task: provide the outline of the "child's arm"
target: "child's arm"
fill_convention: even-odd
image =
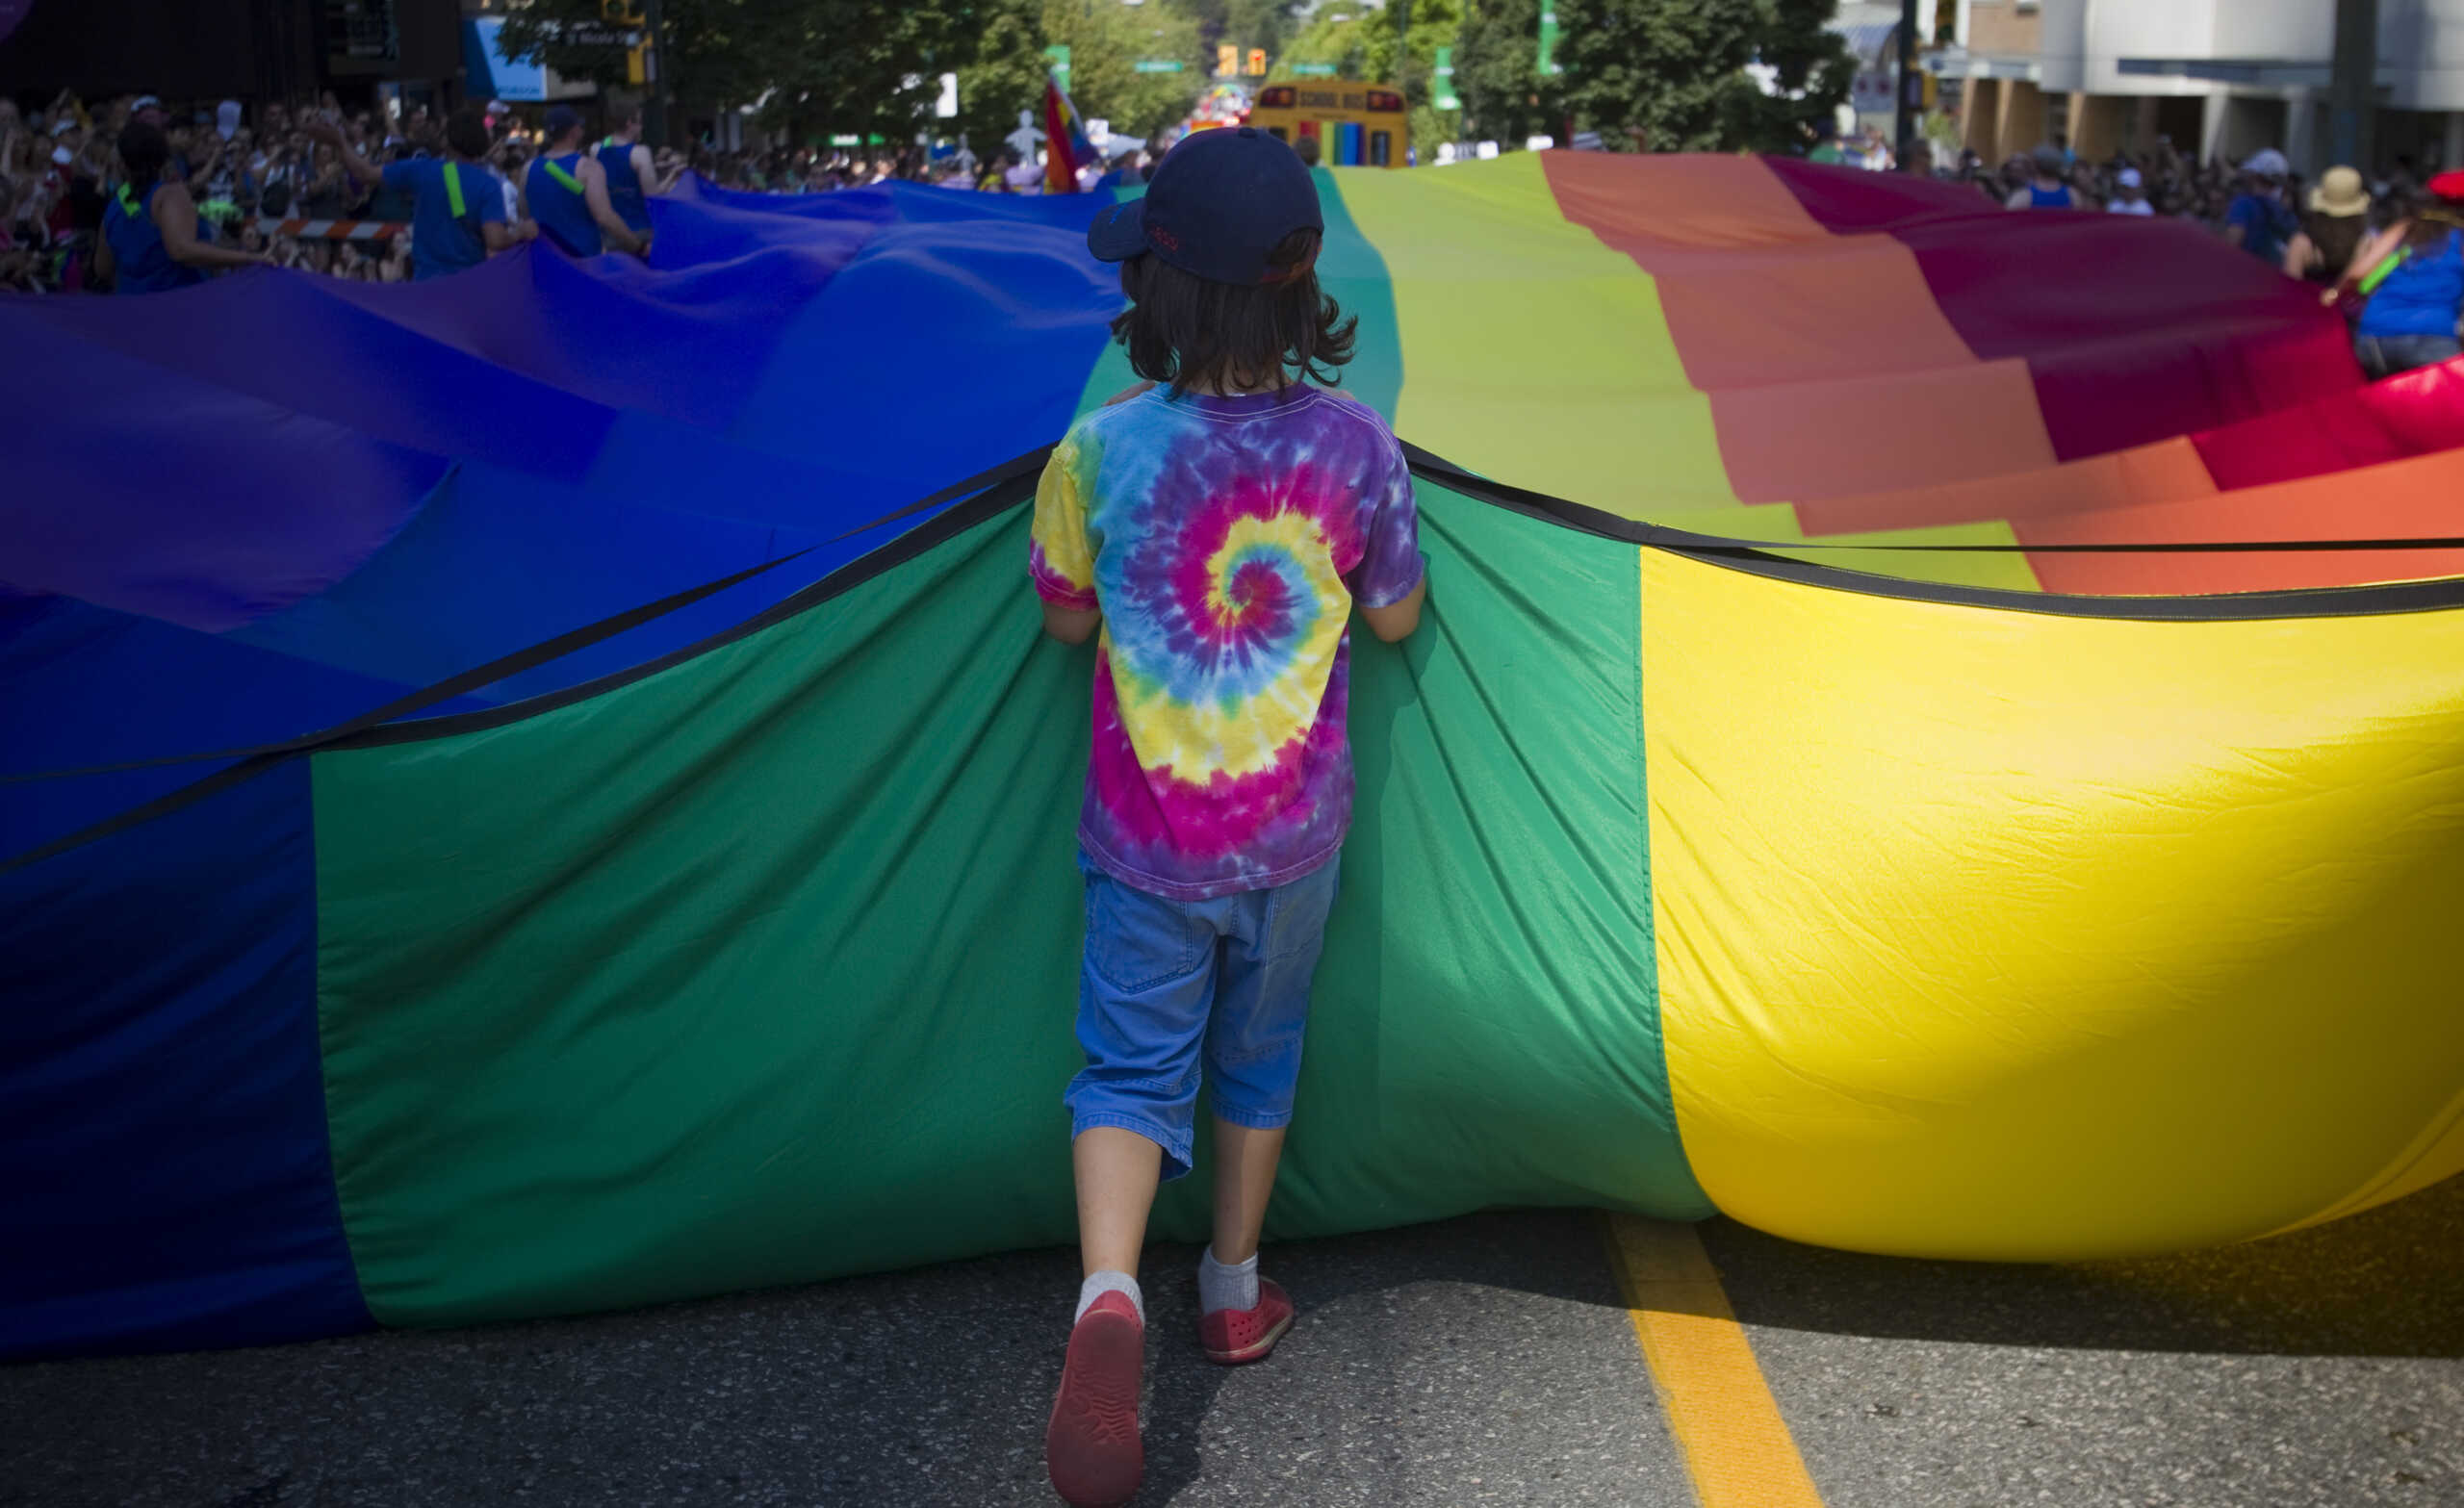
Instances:
[[[1084,643],[1094,634],[1101,622],[1101,609],[1076,609],[1059,605],[1045,600],[1041,602],[1044,632],[1065,644],[1075,646]],[[1417,613],[1418,598],[1417,593],[1412,604]]]
[[[1417,628],[1427,591],[1425,561],[1419,549],[1416,498],[1407,466],[1399,447],[1390,448],[1386,475],[1375,485],[1377,501],[1369,521],[1366,555],[1348,580],[1362,619],[1380,641],[1395,644]]]
[[[1040,602],[1045,633],[1067,645],[1083,644],[1097,631],[1102,617],[1094,587],[1092,552],[1088,544],[1086,519],[1076,478],[1077,450],[1074,434],[1057,446],[1039,483],[1031,532],[1030,575]]]
[[[1362,605],[1358,611],[1375,636],[1383,642],[1396,643],[1410,635],[1417,628],[1426,594],[1426,580],[1424,575],[1404,599],[1390,605],[1376,606]],[[1050,628],[1050,612],[1047,608],[1047,627]]]

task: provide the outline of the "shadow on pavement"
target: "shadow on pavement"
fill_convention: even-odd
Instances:
[[[2387,1206],[2331,1224],[2241,1245],[2163,1258],[2052,1265],[1915,1261],[1830,1251],[1786,1241],[1727,1220],[1709,1221],[1702,1233],[1740,1320],[1752,1325],[1866,1337],[2073,1348],[2260,1355],[2464,1358],[2464,1179],[2455,1179]]]

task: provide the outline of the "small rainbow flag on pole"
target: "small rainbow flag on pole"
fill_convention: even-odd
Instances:
[[[1045,190],[1049,194],[1079,192],[1078,170],[1097,163],[1096,151],[1087,135],[1081,115],[1056,78],[1048,74],[1043,123],[1046,137]]]

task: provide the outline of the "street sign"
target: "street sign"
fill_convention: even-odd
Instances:
[[[1337,65],[1330,64],[1316,64],[1305,63],[1293,64],[1290,70],[1296,77],[1334,77],[1338,72]]]
[[[568,45],[630,49],[641,45],[640,31],[596,23],[570,23],[561,27],[558,33],[559,39]]]
[[[1185,64],[1179,60],[1140,60],[1134,65],[1134,72],[1143,74],[1178,73],[1184,71]]]

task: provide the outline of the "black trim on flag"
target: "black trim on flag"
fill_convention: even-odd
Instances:
[[[836,536],[834,541],[919,513],[981,488],[982,495],[890,541],[733,627],[635,667],[558,691],[474,713],[412,720],[412,714],[650,623],[803,556],[812,547],[772,559],[566,632],[447,678],[315,733],[259,746],[11,777],[7,784],[218,759],[240,762],[99,822],[0,861],[0,874],[12,871],[152,820],[260,775],[291,757],[322,750],[373,746],[501,726],[594,696],[694,657],[817,605],[1013,506],[1029,495],[1052,447],[1047,444]]]
[[[1053,446],[1046,444],[832,538],[834,542],[966,498],[730,628],[622,671],[497,707],[425,719],[411,714],[641,626],[788,562],[808,551],[779,557],[580,627],[470,670],[318,732],[248,748],[10,777],[2,784],[218,759],[238,763],[68,835],[0,861],[1,874],[132,828],[262,774],[287,758],[319,752],[384,747],[498,728],[613,691],[790,620],[999,517],[1030,498]],[[1635,521],[1544,493],[1489,480],[1405,442],[1403,450],[1414,475],[1484,503],[1613,541],[1682,554],[1759,575],[1868,595],[2052,615],[2140,621],[2233,622],[2401,613],[2464,608],[2464,576],[2348,587],[2170,597],[2103,597],[2036,593],[1912,580],[1798,559],[1775,551],[1979,553],[2230,553],[2464,549],[2464,538],[2024,545],[1908,545],[1755,540],[1708,535]]]
[[[2196,595],[2132,597],[2059,594],[1913,580],[1821,562],[1804,561],[1777,551],[1826,550],[1860,553],[2115,554],[2292,553],[2464,549],[2464,537],[2302,541],[2111,542],[2042,546],[2016,544],[1943,545],[1806,541],[1761,541],[1698,533],[1632,520],[1563,498],[1481,477],[1405,441],[1403,447],[1414,475],[1484,502],[1606,539],[1673,552],[1765,576],[1867,595],[2051,615],[2134,621],[2220,622],[2374,615],[2464,608],[2464,575],[2353,586]]]

